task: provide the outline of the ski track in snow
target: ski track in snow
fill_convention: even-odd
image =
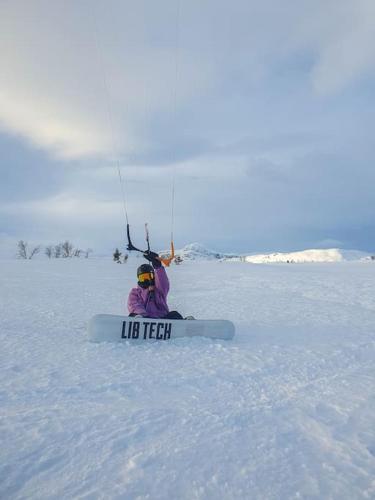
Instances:
[[[129,288],[134,285],[135,266],[141,261],[132,258],[128,264],[119,266],[107,260],[0,261],[1,283],[0,322],[1,351],[0,422],[0,497],[6,499],[84,498],[89,499],[278,499],[319,498],[346,499],[375,498],[375,265],[371,263],[351,263],[284,265],[257,265],[229,262],[187,262],[168,271],[171,280],[170,307],[200,318],[225,318],[236,322],[236,336],[232,342],[195,338],[135,346],[125,344],[87,343],[86,324],[95,313],[123,314]]]

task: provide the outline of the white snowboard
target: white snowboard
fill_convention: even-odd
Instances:
[[[201,336],[218,339],[230,340],[234,337],[235,329],[234,324],[227,320],[175,320],[143,318],[138,318],[104,314],[94,315],[88,326],[89,341],[98,342],[104,341],[111,342],[116,342],[127,341],[131,343],[139,343],[159,341],[165,341],[178,338],[185,337]]]

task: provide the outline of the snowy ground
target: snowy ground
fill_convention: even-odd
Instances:
[[[340,499],[375,498],[375,266],[373,262],[362,263],[254,265],[242,263],[192,262],[170,269],[172,288],[170,306],[200,318],[228,318],[236,323],[237,333],[232,343],[199,338],[140,346],[87,343],[86,324],[94,313],[123,313],[126,294],[134,281],[135,261],[121,266],[105,260],[0,261],[0,369],[0,498],[5,499],[109,499],[283,499],[302,498]]]

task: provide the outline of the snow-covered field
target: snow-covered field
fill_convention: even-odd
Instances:
[[[236,322],[236,338],[229,343],[200,338],[137,346],[87,343],[86,324],[94,313],[122,313],[128,291],[133,284],[137,258],[122,266],[103,259],[0,261],[1,290],[0,315],[1,362],[0,409],[0,498],[5,499],[219,499],[283,499],[302,498],[341,499],[375,498],[375,264],[371,262],[346,262],[327,264],[281,264],[255,265],[237,262],[186,262],[169,270],[171,281],[170,307],[200,318],[226,318]]]

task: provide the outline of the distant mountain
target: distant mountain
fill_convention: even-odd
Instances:
[[[351,250],[342,250],[337,248],[329,249],[310,249],[301,251],[285,253],[281,252],[265,254],[243,255],[217,252],[209,249],[198,243],[192,243],[175,252],[184,260],[226,260],[239,261],[251,263],[302,263],[325,262],[357,261],[360,260],[370,260],[371,256],[367,253],[361,251]]]
[[[333,249],[312,249],[301,251],[286,253],[277,252],[279,253],[251,255],[240,257],[240,260],[251,263],[275,263],[279,262],[290,263],[302,263],[325,262],[357,261],[370,258],[368,254],[364,252],[353,250],[343,250],[335,248]]]
[[[179,250],[176,250],[176,255],[178,255],[184,260],[204,260],[227,259],[232,259],[239,258],[239,254],[230,254],[217,252],[209,249],[198,243],[191,243]]]

